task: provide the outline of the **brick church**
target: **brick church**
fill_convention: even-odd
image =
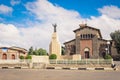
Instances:
[[[102,36],[100,30],[89,26],[86,25],[88,24],[80,24],[80,28],[77,29],[73,31],[75,34],[75,39],[69,41],[64,43],[65,47],[66,51],[65,49],[66,55],[70,56],[76,54],[80,54],[82,59],[87,58],[104,58],[106,54],[114,55],[112,54],[113,50],[115,54],[116,52],[116,51],[114,47],[113,43],[110,39],[109,41],[102,38]]]

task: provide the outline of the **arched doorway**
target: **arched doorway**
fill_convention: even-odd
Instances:
[[[4,60],[8,59],[7,58],[7,54],[5,53],[3,53],[2,58]]]
[[[105,52],[102,52],[102,57],[105,58],[106,54]]]
[[[89,51],[90,51],[89,48],[85,48],[84,51],[85,58],[90,58]]]
[[[13,53],[12,55],[12,59],[15,59],[15,55]]]

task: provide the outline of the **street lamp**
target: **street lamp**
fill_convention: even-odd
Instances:
[[[110,53],[110,41],[107,41],[108,53],[109,55]]]
[[[105,48],[106,54],[107,55],[108,54],[107,51],[108,53],[108,48]]]

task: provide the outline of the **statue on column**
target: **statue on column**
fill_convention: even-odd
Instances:
[[[52,39],[49,46],[49,54],[56,54],[58,60],[59,59],[61,58],[61,45],[58,38],[57,33],[57,29],[56,31],[57,24],[55,23],[56,24],[52,24],[52,25],[54,29],[54,31],[52,35]]]
[[[55,24],[52,24],[52,25],[54,28],[54,32],[57,32],[56,28],[57,26],[56,22]]]

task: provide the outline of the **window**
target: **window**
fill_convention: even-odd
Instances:
[[[83,40],[85,38],[85,34],[83,34]]]
[[[2,59],[6,60],[7,59],[7,55],[8,54],[4,53],[3,52]]]
[[[88,35],[88,39],[90,39],[91,38],[89,33]]]
[[[82,38],[82,36],[84,35],[80,35],[81,40]]]
[[[93,34],[89,35],[92,37],[90,38],[93,38]]]
[[[15,59],[15,55],[13,53],[11,57],[13,59]]]
[[[85,39],[87,39],[88,38],[86,33],[85,35]]]

